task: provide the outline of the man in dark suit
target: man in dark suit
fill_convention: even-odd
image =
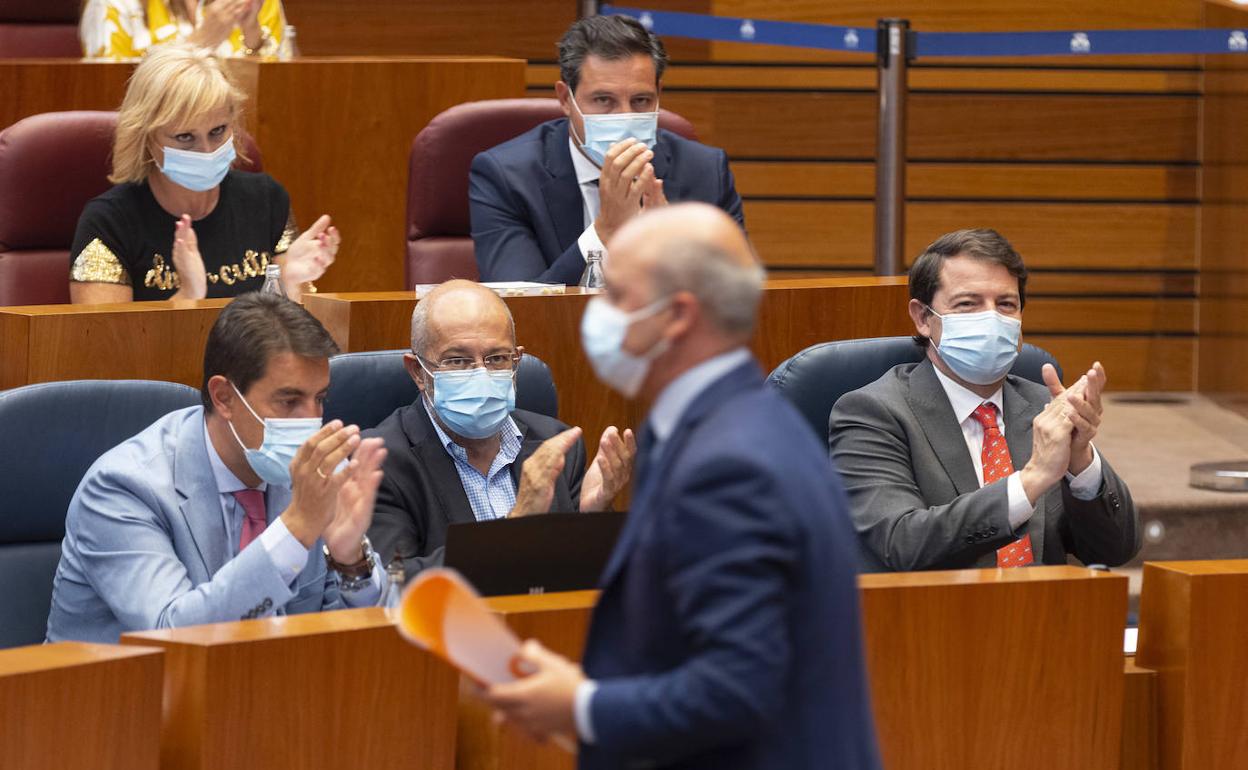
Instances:
[[[579,431],[541,414],[515,409],[515,371],[524,350],[516,346],[514,323],[507,305],[492,291],[470,281],[449,281],[419,301],[412,318],[412,352],[405,357],[406,367],[423,394],[416,403],[399,408],[365,436],[382,438],[388,450],[369,535],[386,564],[396,555],[402,556],[407,576],[441,563],[448,524],[506,518],[517,505],[518,482],[529,459],[539,452],[537,466],[550,465],[555,447],[539,448],[557,434],[569,439],[558,454],[557,468],[544,483],[550,496],[540,511],[603,510],[628,480],[635,443],[631,430],[606,429],[594,462],[586,470],[586,453]]]
[[[911,267],[909,311],[927,355],[922,363],[896,366],[877,381],[838,399],[830,418],[830,453],[846,484],[867,567],[876,571],[1064,564],[1069,553],[1085,563],[1123,564],[1141,547],[1138,517],[1126,486],[1092,444],[1100,422],[1105,373],[1099,361],[1066,390],[1049,364],[1044,367],[1045,386],[1008,374],[1019,349],[1027,273],[1021,258],[1003,237],[991,230],[961,230],[941,237]]]
[[[479,155],[472,162],[469,187],[471,226],[481,281],[533,280],[574,285],[581,278],[590,251],[602,252],[616,230],[645,209],[661,207],[672,201],[704,201],[720,207],[743,225],[742,205],[724,152],[657,128],[660,81],[668,60],[661,41],[634,20],[623,16],[592,16],[573,23],[559,44],[561,77],[555,91],[567,118],[550,121]]]
[[[796,410],[769,387],[746,346],[753,330],[763,275],[740,229],[723,212],[704,204],[684,204],[645,216],[624,227],[612,242],[613,256],[606,269],[607,294],[592,300],[582,326],[582,342],[601,379],[626,395],[639,397],[651,405],[640,443],[631,513],[603,575],[581,668],[530,640],[520,655],[536,674],[487,690],[489,701],[534,736],[578,735],[580,768],[857,769],[879,767],[862,656],[855,571],[856,544],[839,480]]]

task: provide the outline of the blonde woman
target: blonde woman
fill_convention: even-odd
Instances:
[[[171,42],[184,41],[206,48],[223,57],[252,55],[290,58],[293,52],[293,40],[287,40],[287,27],[281,0],[85,0],[80,21],[79,34],[85,58],[119,60],[141,57],[151,47]]]
[[[188,44],[171,44],[152,51],[133,73],[119,114],[110,179],[116,186],[88,203],[79,220],[71,253],[71,301],[78,303],[230,297],[261,288],[268,263],[280,264],[282,283],[287,295],[297,300],[306,282],[316,280],[335,259],[341,236],[325,215],[300,235],[294,228],[287,191],[270,176],[232,169],[243,93],[228,80],[217,58]]]

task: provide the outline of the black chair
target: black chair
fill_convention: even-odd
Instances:
[[[324,420],[340,419],[346,424],[354,424],[363,429],[373,428],[399,407],[412,404],[420,393],[403,364],[404,350],[348,353],[333,357],[330,361],[330,388],[324,407]],[[521,360],[517,377],[516,408],[558,418],[558,397],[549,367],[537,357],[526,353]]]
[[[768,377],[768,382],[794,403],[821,440],[827,441],[830,415],[833,406],[842,395],[874,382],[894,366],[921,361],[926,355],[925,349],[915,345],[911,337],[882,337],[820,343],[804,349],[779,365]],[[1055,358],[1043,349],[1025,343],[1010,373],[1042,384],[1041,368],[1046,363],[1054,365],[1060,378],[1062,371]]]
[[[200,403],[199,391],[182,384],[147,381],[99,381],[87,380],[37,384],[0,392],[0,470],[0,606],[0,648],[40,643],[45,637],[55,571],[59,561],[67,507],[85,472],[104,452],[139,432],[170,411]]]

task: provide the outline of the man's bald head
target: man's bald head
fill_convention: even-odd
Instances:
[[[683,290],[696,297],[707,318],[718,330],[734,337],[748,337],[753,329],[764,273],[748,240],[739,225],[721,209],[704,203],[682,203],[649,211],[631,220],[619,231],[608,246],[610,267],[630,280],[643,281],[649,288],[651,298],[657,299]]]
[[[460,343],[500,343],[504,341],[511,347],[515,346],[514,322],[508,306],[494,291],[472,281],[456,279],[448,281],[436,287],[417,303],[411,321],[411,341],[413,353],[436,363],[450,347]]]

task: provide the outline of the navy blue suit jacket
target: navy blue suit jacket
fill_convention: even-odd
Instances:
[[[546,122],[511,140],[476,155],[471,165],[469,184],[471,229],[481,281],[533,280],[556,283],[576,284],[586,265],[576,242],[585,229],[582,198],[570,152],[568,121],[564,118]],[[664,181],[664,192],[669,202],[700,201],[719,206],[743,225],[742,205],[724,151],[683,138],[660,128],[653,163],[657,177]]]
[[[601,580],[602,593],[594,612],[583,661],[585,673],[599,683],[590,709],[596,743],[580,746],[580,768],[667,767],[693,769],[875,770],[879,765],[862,652],[856,574],[857,544],[840,481],[821,446],[793,407],[764,383],[760,370],[750,362],[712,384],[685,413],[657,457],[640,456],[631,513]]]

